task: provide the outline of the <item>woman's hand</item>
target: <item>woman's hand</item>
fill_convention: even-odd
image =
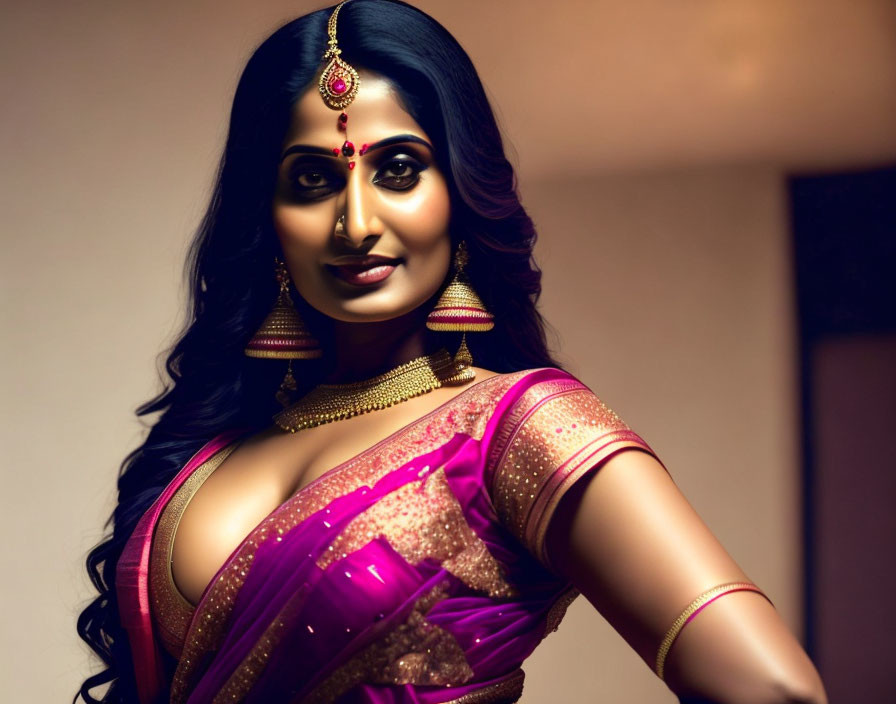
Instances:
[[[603,466],[568,492],[558,509],[547,533],[547,555],[558,572],[567,576],[653,669],[659,644],[671,624],[692,600],[715,585],[749,580],[690,506],[658,461],[643,451],[624,451],[610,458]],[[726,594],[709,604],[681,631],[665,662],[665,681],[683,702],[763,703],[792,702],[823,703],[827,700],[819,677],[812,663],[771,604],[759,594],[745,591]]]

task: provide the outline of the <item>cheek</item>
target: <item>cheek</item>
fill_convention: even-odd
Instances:
[[[289,259],[294,259],[293,263],[315,260],[313,254],[325,247],[330,234],[327,227],[332,224],[332,213],[322,208],[296,207],[275,203],[272,209],[273,226],[285,256]]]
[[[424,300],[434,294],[442,284],[449,272],[451,257],[451,240],[449,227],[450,207],[447,191],[425,192],[421,189],[402,202],[399,212],[395,213],[394,230],[401,240],[406,253],[406,266],[414,296]]]
[[[442,180],[434,180],[425,184],[399,200],[393,200],[389,203],[388,224],[409,250],[430,251],[434,248],[440,249],[444,246],[450,247],[449,225],[451,208],[447,188]]]

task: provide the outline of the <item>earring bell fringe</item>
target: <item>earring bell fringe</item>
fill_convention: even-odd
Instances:
[[[463,368],[469,367],[473,364],[473,359],[466,342],[466,333],[464,333],[462,337],[461,343],[453,359],[456,367]]]
[[[292,402],[292,395],[297,389],[297,384],[292,371],[292,360],[290,359],[288,363],[287,370],[278,390],[275,395],[275,399],[285,408]]]
[[[426,327],[431,330],[449,332],[482,332],[491,330],[494,326],[494,318],[487,310],[479,297],[462,275],[458,273],[443,293],[436,305],[427,318]]]
[[[244,351],[247,356],[256,358],[277,359],[313,359],[322,357],[322,350],[319,343],[306,328],[284,287],[280,292],[273,308],[248,343]]]
[[[460,346],[454,356],[452,363],[454,372],[449,376],[443,379],[443,384],[450,386],[457,386],[465,384],[475,379],[476,373],[472,367],[473,359],[466,344],[466,333],[464,333]]]
[[[292,359],[313,359],[322,357],[322,350],[319,343],[308,330],[298,313],[289,294],[289,275],[284,263],[275,259],[275,273],[280,289],[273,308],[244,348],[244,355],[255,358],[289,360],[286,373],[274,398],[285,407],[291,403],[290,394],[298,389],[292,370]]]

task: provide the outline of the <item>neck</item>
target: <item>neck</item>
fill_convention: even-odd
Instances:
[[[347,323],[335,321],[332,327],[333,366],[328,376],[328,383],[341,383],[368,379],[433,351],[427,344],[427,332],[425,326],[425,314],[418,309],[396,319],[372,323]]]

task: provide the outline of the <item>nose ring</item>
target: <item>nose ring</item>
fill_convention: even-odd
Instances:
[[[335,232],[338,234],[344,234],[346,227],[346,218],[344,213],[338,218]]]

